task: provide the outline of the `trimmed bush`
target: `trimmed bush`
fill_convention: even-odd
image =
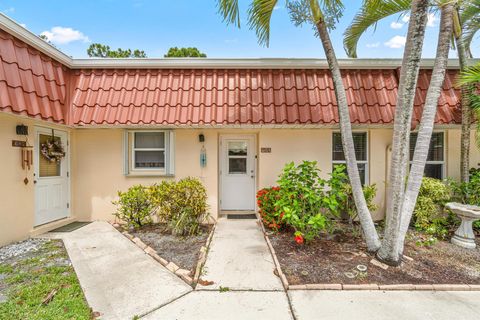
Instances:
[[[189,177],[179,180],[178,182],[172,181],[167,182],[165,181],[160,184],[154,186],[153,197],[158,207],[157,215],[159,219],[167,224],[167,227],[173,235],[189,236],[200,233],[200,225],[208,216],[207,196],[205,187],[198,179]]]
[[[451,198],[451,190],[449,186],[440,180],[426,177],[423,178],[421,187],[418,196],[416,205],[414,211],[414,217],[413,221],[415,228],[436,237],[443,238],[448,234],[449,226],[454,225],[453,216],[444,211],[444,206]]]
[[[156,204],[152,196],[152,192],[151,188],[140,185],[136,185],[131,187],[125,192],[118,191],[119,200],[111,202],[117,206],[117,210],[114,214],[116,217],[125,222],[130,226],[137,228],[152,222],[152,215],[156,209]]]

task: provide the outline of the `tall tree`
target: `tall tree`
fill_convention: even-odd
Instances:
[[[339,121],[343,148],[346,161],[347,169],[360,222],[362,226],[364,237],[369,251],[376,252],[380,246],[380,241],[364,197],[356,159],[347,99],[340,68],[337,60],[335,51],[331,42],[329,31],[334,28],[336,22],[342,14],[344,7],[340,0],[304,0],[290,1],[286,0],[292,19],[297,25],[309,22],[314,28],[322,43],[332,77],[339,113]],[[278,0],[252,0],[248,13],[248,26],[255,31],[260,44],[268,45],[270,33],[270,20]],[[218,0],[219,11],[226,22],[240,27],[238,0]]]
[[[480,148],[480,121],[477,120],[480,119],[480,94],[479,90],[480,80],[480,63],[474,66],[468,67],[462,72],[457,83],[463,87],[466,86],[472,89],[468,93],[468,98],[471,110],[476,117],[477,121],[476,126],[476,143],[478,148]]]
[[[136,50],[127,49],[123,49],[119,48],[115,50],[111,50],[109,46],[104,44],[96,43],[92,43],[87,50],[88,57],[111,58],[147,58],[146,53],[142,50],[134,49]]]
[[[452,0],[457,9],[457,13],[454,13],[454,37],[459,59],[460,69],[463,70],[469,66],[469,59],[471,55],[470,47],[473,37],[480,28],[480,0]],[[373,26],[380,20],[391,15],[401,13],[405,14],[410,9],[411,0],[397,0],[393,1],[371,0],[368,2],[382,5],[375,11],[369,10],[367,14],[363,14],[357,15],[345,34],[344,45],[348,55],[352,57],[358,56],[356,51],[358,41],[361,36],[369,27]],[[469,173],[470,133],[471,131],[471,113],[469,101],[469,90],[468,86],[462,86],[462,97],[461,101],[462,117],[460,168],[462,181],[468,181]],[[447,2],[446,1],[430,1],[431,8],[438,8]]]
[[[175,47],[171,47],[168,51],[164,56],[165,58],[174,57],[200,57],[204,58],[208,56],[204,53],[200,52],[196,47],[180,47],[182,48]]]
[[[428,12],[431,2],[426,0],[369,0],[364,3],[363,9],[356,15],[352,24],[346,31],[344,43],[347,53],[352,56],[356,56],[356,47],[359,37],[368,27],[373,25],[383,18],[399,12],[405,12],[411,5],[409,27],[404,54],[399,82],[399,89],[395,115],[392,149],[392,157],[387,195],[389,200],[387,204],[387,215],[385,233],[381,247],[377,254],[378,259],[392,265],[398,265],[401,261],[405,236],[413,211],[420,186],[428,153],[438,101],[443,83],[448,60],[448,54],[452,33],[455,8],[455,1],[447,0],[440,0],[435,2],[441,12],[441,22],[436,56],[430,84],[428,89],[413,158],[412,166],[408,175],[410,128],[415,92]]]

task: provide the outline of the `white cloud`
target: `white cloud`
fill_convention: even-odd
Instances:
[[[434,27],[436,26],[436,22],[439,20],[438,17],[436,17],[434,13],[429,13],[428,15],[427,26],[430,27]]]
[[[67,27],[56,26],[50,29],[52,30],[42,32],[41,35],[44,35],[47,39],[49,41],[53,43],[62,44],[67,44],[74,41],[78,41],[89,42],[89,38],[81,32],[77,30]]]
[[[3,13],[7,14],[12,13],[16,12],[15,11],[15,8],[14,7],[10,7],[8,8],[4,10],[3,9]]]
[[[403,27],[403,23],[393,21],[392,23],[391,21],[390,27],[393,29],[399,29]]]
[[[366,44],[366,47],[369,48],[376,48],[380,46],[380,43],[378,42],[374,43],[370,43]]]
[[[408,15],[403,15],[401,20],[405,23],[409,22],[410,18],[410,16]]]
[[[398,36],[395,36],[383,44],[387,47],[396,49],[401,48],[405,46],[406,38],[407,37],[396,35]]]
[[[283,7],[277,4],[277,5],[274,6],[273,10],[276,10],[283,9]]]
[[[28,26],[24,23],[20,23],[20,27],[21,26],[26,29],[27,27]]]

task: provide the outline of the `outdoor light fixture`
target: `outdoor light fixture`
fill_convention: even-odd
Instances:
[[[205,141],[205,137],[204,134],[199,134],[198,139],[199,137],[199,142],[204,142]]]
[[[16,128],[16,134],[19,135],[26,135],[24,136],[28,135],[28,126],[26,126],[22,124],[23,125],[17,125]]]

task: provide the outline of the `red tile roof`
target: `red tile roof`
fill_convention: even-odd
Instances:
[[[260,69],[234,70],[217,69],[203,70],[164,70],[80,70],[75,72],[75,81],[72,100],[73,108],[72,121],[76,124],[164,124],[187,125],[274,124],[331,124],[338,123],[338,115],[335,95],[331,78],[328,70],[264,70]],[[391,124],[393,120],[398,84],[398,70],[343,70],[343,77],[350,109],[351,122],[357,124]],[[452,87],[455,71],[448,71],[438,109],[437,124],[460,123],[460,117],[458,110],[459,92]],[[419,122],[431,71],[421,70],[415,102],[414,122]]]
[[[329,71],[324,69],[96,69],[71,70],[63,65],[4,31],[0,30],[0,110],[71,125],[126,124],[197,125],[264,124],[338,124],[336,100]],[[365,70],[345,69],[343,73],[352,123],[359,124],[391,124],[393,120],[398,84],[398,69],[375,69]],[[442,124],[460,123],[459,92],[452,87],[456,71],[450,70],[447,74],[435,123]],[[419,121],[431,71],[421,70],[415,102],[414,123]]]
[[[68,70],[63,66],[37,50],[32,48],[0,29],[0,110],[20,114],[27,115],[31,117],[62,123],[66,122],[65,108],[66,88],[66,78]]]

